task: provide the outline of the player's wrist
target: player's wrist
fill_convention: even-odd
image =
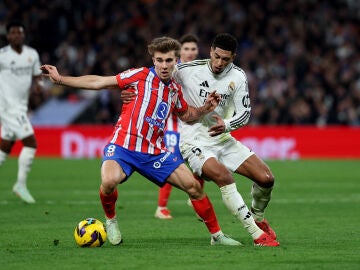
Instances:
[[[224,120],[224,125],[225,129],[224,132],[230,132],[231,130],[230,121],[228,121]]]
[[[56,84],[61,85],[63,84],[63,78],[60,74],[58,78],[55,82]]]

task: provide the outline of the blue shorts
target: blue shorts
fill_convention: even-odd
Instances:
[[[154,155],[150,154],[133,151],[131,151],[118,145],[110,143],[104,147],[104,153],[102,161],[109,160],[114,160],[121,166],[127,177],[130,177],[133,172],[136,171],[154,183],[161,187],[165,184],[167,179],[174,170],[180,165],[185,162],[184,160],[170,152],[166,152],[158,155]]]

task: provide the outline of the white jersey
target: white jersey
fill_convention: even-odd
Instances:
[[[175,79],[183,86],[183,95],[188,104],[195,107],[199,107],[203,105],[208,95],[215,90],[221,96],[221,100],[218,106],[215,110],[194,123],[182,123],[181,128],[180,144],[205,145],[214,145],[225,142],[232,138],[230,131],[237,129],[245,125],[249,121],[251,108],[247,80],[245,72],[240,68],[232,63],[228,65],[222,73],[218,74],[214,74],[211,70],[210,63],[210,59],[206,59],[178,64],[173,74]],[[209,137],[208,129],[216,123],[215,119],[210,116],[217,113],[224,121],[226,128],[226,132],[220,135],[213,137]]]
[[[24,45],[20,54],[13,50],[10,45],[0,48],[0,110],[6,111],[6,110],[27,112],[29,93],[33,76],[37,76],[41,74],[39,56],[36,50],[28,46]]]

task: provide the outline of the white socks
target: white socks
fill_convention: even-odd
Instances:
[[[26,185],[27,176],[30,170],[33,160],[35,156],[36,149],[35,148],[27,147],[23,147],[20,153],[18,160],[18,170],[17,183],[19,184]]]
[[[3,164],[6,159],[8,154],[0,150],[0,166]]]
[[[250,212],[242,197],[237,190],[235,182],[231,184],[221,187],[220,190],[222,194],[222,198],[224,203],[231,213],[239,219],[247,231],[249,232],[253,239],[257,239],[263,232],[256,224],[253,217]]]
[[[212,237],[217,238],[219,236],[224,234],[220,229],[218,232],[211,234]]]
[[[253,198],[252,201],[252,213],[256,221],[262,221],[264,218],[264,212],[271,198],[272,187],[270,188],[264,188],[254,183],[252,187],[251,193]]]

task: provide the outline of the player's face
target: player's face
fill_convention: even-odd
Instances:
[[[7,36],[8,41],[11,46],[16,47],[22,46],[24,42],[25,36],[24,30],[23,27],[14,26],[10,28],[8,33]]]
[[[180,55],[180,59],[182,63],[183,63],[195,60],[197,58],[198,54],[198,47],[196,42],[186,42],[181,45]]]
[[[226,67],[229,64],[234,61],[235,55],[230,51],[224,50],[217,47],[215,48],[212,47],[210,52],[211,62],[211,66],[213,73],[218,74],[222,72]]]
[[[163,53],[159,52],[155,52],[153,57],[153,61],[155,68],[155,70],[157,74],[162,81],[167,82],[171,79],[172,73],[176,64],[178,59],[175,55],[175,51],[169,51],[171,52]]]

